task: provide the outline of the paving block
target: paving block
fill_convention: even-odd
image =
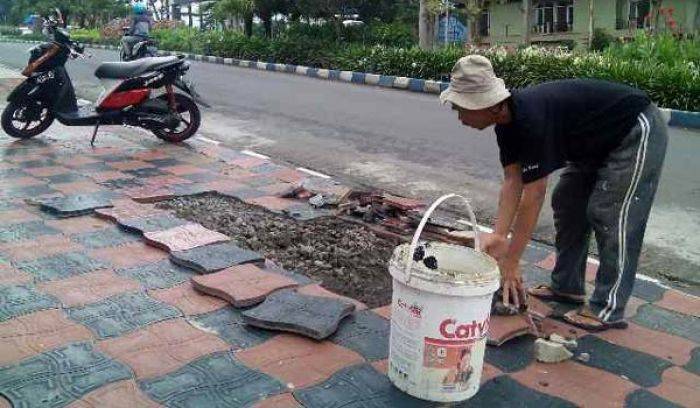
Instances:
[[[167,259],[155,263],[137,267],[117,270],[116,272],[118,275],[138,281],[145,289],[158,289],[169,288],[183,283],[189,281],[194,274],[190,269],[184,268],[172,263]]]
[[[492,315],[490,321],[488,333],[487,344],[495,346],[500,346],[508,341],[520,336],[527,335],[530,331],[530,326],[525,317],[521,315],[505,316]]]
[[[191,361],[211,353],[229,350],[227,343],[212,334],[197,329],[189,324],[183,319],[172,319],[162,322],[153,324],[137,331],[112,339],[101,341],[97,344],[97,348],[101,351],[117,360],[125,363],[133,369],[138,379],[157,377],[167,374],[183,366]]]
[[[142,242],[135,242],[116,247],[108,247],[99,249],[91,250],[90,255],[96,258],[112,265],[118,269],[129,268],[146,265],[158,262],[167,258],[167,253],[159,249],[153,247]]]
[[[179,311],[142,293],[127,293],[106,299],[100,302],[81,307],[68,308],[67,312],[70,318],[86,326],[99,338],[106,338],[119,336],[144,326],[182,315]]]
[[[65,197],[57,197],[34,200],[39,204],[41,209],[60,218],[75,217],[92,213],[95,209],[113,207],[112,200],[116,197],[114,193],[110,192],[99,192],[101,193],[82,194],[78,194]]]
[[[341,370],[324,383],[294,392],[294,398],[307,408],[383,408],[400,407],[404,408],[417,407],[432,407],[436,404],[414,398],[394,387],[386,376],[379,373],[370,364],[360,364]]]
[[[271,397],[270,397],[255,404],[252,408],[303,408],[294,398],[292,394],[286,393]]]
[[[16,224],[5,225],[0,228],[0,243],[6,243],[22,241],[23,240],[34,239],[39,236],[46,235],[56,235],[61,234],[61,231],[40,221],[33,221],[29,222]]]
[[[0,286],[0,322],[18,316],[45,309],[53,308],[59,306],[58,300],[49,295],[39,292],[33,285],[12,285],[10,286]]]
[[[328,340],[334,343],[354,351],[361,355],[366,359],[370,361],[382,360],[388,358],[390,324],[388,320],[369,310],[365,310],[356,312],[342,322],[337,330]]]
[[[328,337],[336,331],[341,320],[351,314],[355,308],[354,304],[334,299],[300,294],[292,290],[283,290],[270,295],[262,304],[253,309],[247,310],[243,314],[246,323],[258,327],[273,330],[287,331],[296,333],[320,340]]]
[[[203,293],[223,299],[230,303],[235,307],[240,308],[252,306],[262,302],[271,293],[278,290],[298,286],[295,281],[284,276],[268,272],[250,264],[246,264],[228,268],[212,274],[196,276],[192,278],[192,283],[195,289]]]
[[[652,303],[661,300],[664,296],[666,289],[653,282],[648,281],[639,279],[636,278],[632,293],[633,296],[637,297]]]
[[[17,263],[17,267],[21,270],[31,274],[40,282],[52,280],[62,279],[102,269],[109,269],[108,265],[81,252],[68,252],[34,260],[25,261]]]
[[[165,406],[177,408],[182,407],[247,407],[272,395],[276,395],[285,391],[285,387],[278,381],[266,375],[248,368],[242,364],[229,352],[220,352],[199,359],[168,375],[154,379],[140,382],[141,389],[153,399]]]
[[[519,383],[508,376],[498,376],[482,385],[479,392],[473,397],[467,401],[459,404],[454,404],[456,408],[479,407],[556,407],[558,408],[575,407],[577,406],[570,402],[560,398],[536,391]]]
[[[364,310],[368,307],[363,303],[355,299],[348,297],[343,296],[328,290],[323,287],[317,283],[308,285],[298,288],[297,292],[304,295],[313,296],[323,297],[338,300],[343,302],[350,303],[355,305],[355,310]]]
[[[190,323],[201,330],[214,333],[227,342],[234,350],[245,349],[256,346],[263,343],[274,336],[272,332],[247,325],[243,320],[242,311],[229,306],[218,310],[190,318]]]
[[[624,330],[609,330],[599,333],[595,333],[598,337],[615,344],[652,355],[667,360],[676,365],[683,365],[689,362],[691,359],[692,350],[698,345],[689,340],[663,332],[657,331],[629,322],[628,328]]]
[[[0,257],[0,285],[17,285],[30,283],[33,281],[33,277],[29,274],[20,271],[15,268],[5,261]]]
[[[180,285],[165,289],[152,290],[148,292],[152,297],[175,307],[182,311],[187,316],[196,315],[211,312],[225,307],[229,304],[222,299],[210,296],[200,294],[194,288],[192,284],[188,281]]]
[[[11,188],[0,189],[0,197],[10,197],[18,199],[33,199],[45,197],[54,197],[61,194],[44,183],[40,185],[35,185],[23,187],[9,187]]]
[[[48,309],[13,318],[0,324],[0,362],[0,366],[4,366],[63,345],[70,342],[87,341],[91,339],[92,335],[88,329],[74,322],[70,321],[62,311],[57,309]]]
[[[661,307],[681,313],[700,318],[700,297],[690,295],[677,290],[668,290],[664,293],[664,297],[660,301],[656,302],[656,305]]]
[[[184,251],[172,252],[170,256],[171,260],[175,263],[202,273],[209,273],[224,269],[233,266],[246,263],[260,261],[264,258],[258,253],[238,247],[232,243],[228,242],[203,246]]]
[[[131,371],[125,366],[95,351],[90,343],[76,343],[38,355],[12,366],[0,368],[0,393],[18,407],[61,407],[104,385],[116,381],[131,378]]]
[[[80,181],[78,182],[52,184],[51,188],[62,193],[67,196],[76,195],[83,195],[100,193],[105,191],[100,185],[92,181]]]
[[[92,303],[126,292],[140,290],[140,285],[136,281],[124,278],[115,274],[109,269],[75,276],[62,280],[46,282],[37,285],[38,289],[56,297],[64,306],[71,307]]]
[[[671,367],[663,372],[661,384],[648,390],[659,396],[685,407],[696,407],[700,401],[700,387],[697,386],[700,384],[700,376],[691,373],[680,367]]]
[[[161,231],[144,233],[145,241],[156,247],[172,252],[184,251],[203,246],[217,243],[226,242],[230,240],[228,236],[208,229],[199,224],[189,223],[184,225]]]
[[[692,352],[690,361],[683,367],[688,371],[700,376],[700,347],[696,347]]]
[[[151,204],[142,204],[129,199],[122,200],[114,200],[113,202],[114,206],[112,208],[100,209],[96,210],[96,215],[101,218],[109,220],[113,222],[117,222],[121,220],[169,215],[167,211],[155,208],[155,206]]]
[[[625,401],[625,408],[680,408],[681,406],[658,396],[644,389],[638,389],[628,395]]]
[[[319,342],[299,336],[290,334],[283,334],[274,337],[263,344],[237,352],[236,357],[247,366],[260,371],[282,381],[291,389],[304,388],[325,380],[340,369],[363,362],[363,357],[352,351],[329,342]]]
[[[40,236],[33,240],[25,240],[0,246],[0,253],[4,254],[15,262],[21,262],[68,252],[80,251],[82,247],[69,239],[68,237],[61,235],[46,235]]]
[[[178,218],[172,215],[164,215],[160,216],[155,216],[143,218],[122,219],[118,220],[119,226],[124,230],[133,233],[142,234],[148,232],[153,232],[166,230],[175,227],[184,225],[188,223],[188,221]]]
[[[532,264],[536,264],[548,258],[554,252],[554,248],[546,245],[531,242],[527,246],[522,256],[522,260],[528,263]]]
[[[20,208],[15,208],[17,209],[0,210],[0,224],[4,225],[24,223],[37,221],[41,221],[42,218],[30,212]]]
[[[109,162],[109,166],[117,170],[122,171],[129,171],[138,169],[151,168],[156,167],[150,163],[144,161],[136,160],[130,160],[124,157],[114,157],[114,160],[104,159],[102,160]]]
[[[623,375],[631,381],[645,387],[655,386],[661,383],[661,373],[673,364],[657,357],[613,344],[592,335],[588,335],[578,339],[578,348],[575,354],[588,353],[591,358],[587,361],[575,361],[589,366],[599,368],[618,375]]]
[[[46,220],[45,224],[61,232],[66,235],[70,235],[99,230],[111,227],[112,223],[93,216],[85,216],[81,217],[78,217],[62,219]]]
[[[237,187],[239,188],[225,189],[216,189],[216,192],[221,195],[234,198],[243,201],[266,196],[269,194],[264,191],[258,189],[247,187]]]
[[[161,408],[161,406],[154,401],[149,399],[139,388],[137,383],[133,380],[122,380],[101,387],[87,394],[80,399],[70,404],[67,408],[99,408],[108,407],[115,408],[122,407],[155,408]]]
[[[485,361],[506,373],[516,372],[526,367],[532,363],[534,354],[534,337],[529,335],[516,338],[506,343],[499,347],[487,347],[485,355]]]
[[[660,331],[685,338],[697,344],[700,344],[700,318],[672,311],[652,305],[644,305],[638,308],[637,314],[631,320],[636,323],[649,328],[653,330]]]
[[[112,227],[96,231],[79,234],[71,236],[72,240],[79,243],[85,247],[91,249],[96,249],[100,248],[118,246],[140,240],[137,236],[127,233],[115,227]]]

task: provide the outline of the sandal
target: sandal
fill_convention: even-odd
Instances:
[[[553,301],[565,303],[570,303],[581,304],[585,303],[585,295],[578,295],[562,293],[555,290],[551,288],[551,286],[545,284],[541,284],[541,285],[528,289],[527,292],[530,295],[546,301]]]
[[[585,306],[578,309],[567,312],[563,317],[564,321],[572,325],[585,330],[593,332],[598,332],[610,329],[625,329],[628,327],[628,323],[622,320],[611,322],[604,321],[588,308]]]

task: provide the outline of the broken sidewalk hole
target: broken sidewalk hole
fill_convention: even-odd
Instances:
[[[330,298],[304,295],[300,294],[293,290],[283,290],[272,294],[260,305],[243,313],[245,322],[253,326],[270,330],[285,331],[300,334],[318,340],[322,340],[333,334],[338,328],[339,323],[356,309],[354,304]]]
[[[204,274],[214,272],[237,265],[242,264],[262,261],[263,257],[259,253],[241,248],[229,242],[202,246],[183,251],[172,252],[170,255],[171,260],[177,264],[194,270]]]
[[[223,299],[238,308],[249,307],[262,302],[271,293],[281,289],[296,287],[297,283],[293,280],[284,276],[264,271],[254,265],[247,264],[228,268],[212,274],[196,276],[192,278],[193,287],[200,292]]]

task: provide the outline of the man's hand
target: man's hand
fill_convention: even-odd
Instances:
[[[483,234],[481,237],[481,250],[489,255],[498,261],[502,259],[507,255],[509,247],[509,241],[505,236],[497,234],[492,233],[490,234]]]
[[[527,302],[525,290],[523,284],[518,260],[514,260],[509,257],[504,257],[499,262],[499,267],[501,275],[501,284],[503,292],[503,304],[508,307],[512,304],[517,308],[526,305]]]

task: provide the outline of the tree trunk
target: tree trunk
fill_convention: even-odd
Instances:
[[[594,16],[595,8],[594,4],[595,0],[589,0],[588,31],[588,50],[592,49],[593,44],[594,28]]]
[[[251,37],[253,33],[253,17],[255,17],[251,14],[244,16],[244,33],[246,37]]]
[[[194,27],[193,26],[193,12],[192,3],[189,3],[188,6],[188,23],[190,28]]]
[[[523,44],[530,45],[531,41],[531,0],[523,0],[523,34],[522,36],[523,40]]]
[[[419,44],[420,48],[424,50],[428,50],[433,48],[434,32],[430,27],[435,25],[432,23],[430,14],[427,9],[425,2],[425,0],[420,0],[419,11]]]

